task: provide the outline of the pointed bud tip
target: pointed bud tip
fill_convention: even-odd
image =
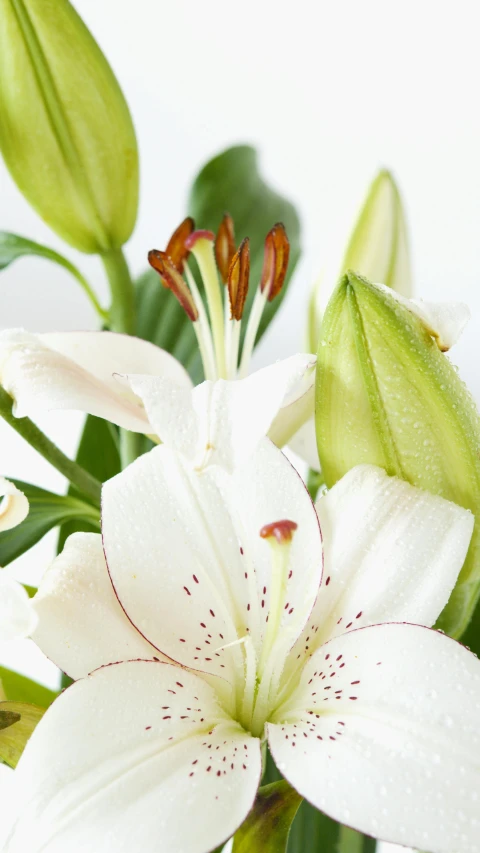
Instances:
[[[278,544],[285,544],[291,542],[294,533],[298,526],[296,522],[285,519],[267,524],[262,527],[260,531],[260,537],[266,539],[275,538]]]

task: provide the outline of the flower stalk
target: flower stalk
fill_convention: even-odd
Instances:
[[[12,413],[13,400],[4,389],[0,386],[0,416],[11,426],[44,458],[64,476],[74,486],[98,507],[100,503],[101,483],[77,463],[70,459],[27,417],[17,418]]]

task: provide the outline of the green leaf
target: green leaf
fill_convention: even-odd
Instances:
[[[284,223],[290,243],[290,259],[288,272],[281,294],[266,306],[260,326],[257,343],[273,318],[283,299],[300,254],[300,222],[294,206],[286,199],[268,186],[260,174],[257,151],[252,146],[242,145],[229,148],[209,161],[200,172],[192,187],[188,208],[198,228],[216,231],[226,210],[234,219],[237,246],[246,237],[250,237],[250,286],[246,310],[251,306],[262,269],[265,236],[276,222]]]
[[[45,709],[49,707],[56,697],[58,693],[51,690],[16,672],[0,666],[0,695],[7,700],[26,703],[33,704]]]
[[[261,273],[265,236],[276,222],[283,221],[291,244],[289,269],[281,295],[266,306],[257,338],[258,342],[281,304],[300,253],[300,223],[293,205],[270,188],[259,174],[256,151],[248,146],[237,146],[228,149],[208,162],[198,175],[192,187],[188,208],[198,227],[216,231],[226,209],[234,219],[237,245],[246,236],[250,236],[251,262],[250,290],[247,302],[247,311],[252,302]],[[203,372],[196,339],[191,322],[172,294],[161,286],[157,273],[150,269],[140,277],[137,283],[137,334],[172,353],[185,367],[196,384],[203,380]]]
[[[284,779],[264,786],[259,789],[255,803],[247,818],[234,837],[233,853],[283,853],[287,848],[288,837],[291,824],[303,799]]]
[[[449,360],[440,350],[419,319],[391,295],[351,272],[341,280],[329,303],[323,320],[318,354],[316,426],[320,461],[326,484],[330,487],[355,465],[366,463],[375,464],[419,487],[450,500],[472,511],[477,518],[467,557],[455,588],[438,624],[448,634],[459,638],[467,627],[480,593],[480,422],[474,401]]]
[[[70,519],[80,519],[85,520],[99,528],[99,514],[98,509],[81,499],[73,496],[61,496],[24,482],[12,479],[15,484],[27,497],[30,505],[29,513],[25,520],[17,527],[0,533],[0,566],[5,566],[33,546],[50,530]]]
[[[88,414],[85,424],[75,460],[86,470],[102,483],[119,473],[121,469],[118,442],[118,429],[108,421]],[[62,550],[67,537],[75,532],[99,532],[99,525],[86,517],[67,520],[61,527],[57,547],[57,553]],[[69,497],[77,497],[78,493],[71,487],[68,493]]]
[[[67,270],[78,282],[92,303],[97,312],[105,321],[108,317],[108,313],[101,308],[94,292],[85,278],[74,264],[54,250],[23,237],[9,232],[0,231],[0,271],[6,268],[13,262],[23,257],[30,256],[40,257],[53,262]]]
[[[12,768],[16,767],[28,740],[45,712],[43,708],[30,704],[8,701],[0,702],[0,761],[6,764]]]

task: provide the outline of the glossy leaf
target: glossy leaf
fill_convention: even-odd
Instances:
[[[31,704],[36,705],[45,709],[49,707],[58,694],[26,677],[9,669],[0,666],[0,695],[2,699]]]
[[[45,712],[43,708],[30,704],[8,701],[2,701],[0,705],[0,761],[6,764],[12,768],[16,767],[30,736]]]
[[[351,272],[341,279],[323,319],[318,355],[316,428],[319,454],[326,485],[330,487],[355,465],[365,463],[375,464],[421,488],[448,499],[472,511],[477,519],[467,558],[452,596],[439,621],[439,626],[452,636],[459,638],[467,627],[480,592],[480,459],[478,455],[480,424],[475,404],[448,358],[442,353],[420,320],[385,289],[380,289]]]
[[[71,496],[61,496],[24,482],[16,480],[11,481],[27,496],[29,503],[29,513],[25,520],[18,526],[10,530],[0,533],[0,566],[4,567],[38,542],[47,532],[70,519],[79,519],[86,520],[91,524],[96,525],[96,530],[99,530],[99,510],[79,498]]]
[[[107,313],[101,308],[95,295],[89,284],[79,270],[69,260],[52,249],[18,235],[7,232],[0,232],[0,271],[6,268],[13,262],[21,258],[31,256],[39,257],[53,262],[67,270],[78,282],[85,292],[99,314],[103,319],[107,319]]]
[[[247,818],[234,837],[233,853],[282,853],[286,850],[291,824],[303,799],[284,779],[264,786],[259,789],[255,803]]]

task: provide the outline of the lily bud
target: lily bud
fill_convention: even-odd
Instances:
[[[353,270],[375,282],[382,282],[405,297],[411,297],[413,292],[412,277],[405,216],[399,190],[393,177],[389,171],[381,170],[370,185],[368,192],[351,234],[340,268],[338,275],[342,275],[348,270]],[[316,351],[320,328],[321,318],[325,307],[326,299],[322,298],[326,283],[321,277],[314,287],[309,308],[308,341],[310,351]]]
[[[480,425],[475,403],[452,365],[441,351],[454,341],[465,322],[465,309],[457,304],[431,306],[401,298],[388,288],[375,285],[349,271],[341,280],[329,303],[322,323],[318,355],[316,398],[316,427],[319,456],[326,484],[330,487],[352,468],[361,463],[375,464],[421,488],[450,500],[472,511],[478,517],[467,558],[449,602],[440,619],[440,626],[452,636],[459,637],[467,626],[480,592]],[[414,547],[413,543],[405,542],[405,548]]]
[[[116,79],[102,52],[68,0],[0,0],[0,148],[11,175],[26,198],[50,227],[69,244],[86,253],[101,253],[121,247],[130,237],[136,220],[138,200],[138,155],[135,134],[129,110]]]

